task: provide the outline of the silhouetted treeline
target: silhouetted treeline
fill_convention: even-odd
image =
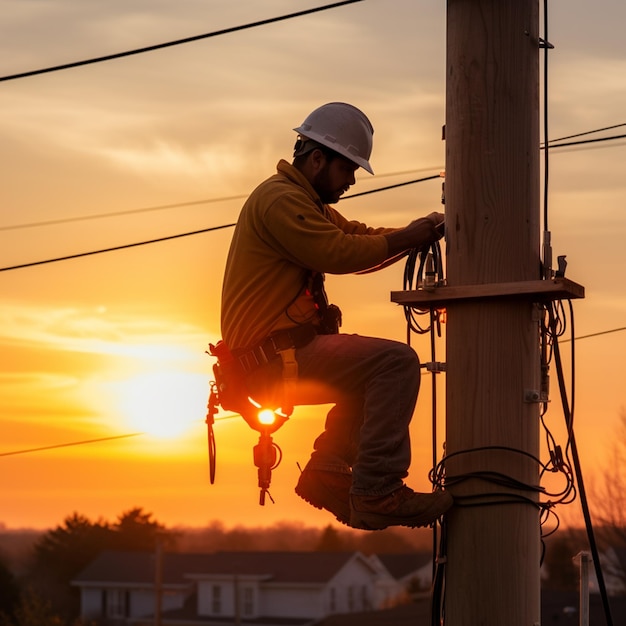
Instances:
[[[397,527],[375,532],[361,531],[330,524],[324,528],[308,527],[301,523],[284,522],[271,527],[227,527],[218,520],[203,528],[166,527],[140,508],[135,508],[120,515],[115,522],[100,520],[93,521],[75,512],[55,528],[44,532],[0,530],[0,626],[87,626],[80,623],[78,590],[70,585],[71,580],[103,550],[146,551],[155,550],[157,542],[167,551],[203,553],[221,550],[262,551],[359,551],[366,554],[401,553],[431,550],[433,546],[432,530]],[[588,547],[584,530],[562,530],[547,539],[543,559],[543,587],[561,591],[576,590],[578,583],[578,571],[571,558]]]
[[[139,507],[121,514],[114,523],[100,519],[93,521],[78,513],[68,516],[61,525],[45,532],[23,531],[0,531],[0,596],[5,600],[0,608],[0,626],[79,625],[79,591],[69,583],[103,550],[144,551],[155,550],[158,541],[166,551],[191,552],[211,552],[222,550],[360,551],[364,553],[396,553],[428,549],[432,544],[432,531],[397,528],[371,533],[329,525],[323,529],[291,523],[282,523],[270,528],[227,527],[221,522],[214,522],[205,528],[166,528]]]

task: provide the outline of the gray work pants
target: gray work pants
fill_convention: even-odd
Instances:
[[[308,468],[353,473],[352,493],[356,495],[385,495],[399,488],[407,474],[411,459],[409,428],[417,399],[420,381],[420,367],[418,357],[411,347],[397,341],[346,334],[318,335],[306,346],[297,350],[299,377],[293,400],[293,405],[335,404],[327,416],[323,433],[316,439]],[[249,378],[250,393],[279,406],[282,392],[281,359],[276,360],[254,372]]]

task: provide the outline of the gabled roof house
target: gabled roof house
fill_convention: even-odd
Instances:
[[[199,624],[257,624],[284,626],[298,626],[315,622],[330,614],[369,611],[389,605],[391,599],[401,595],[404,584],[394,578],[378,557],[359,553],[287,552],[220,552],[208,554],[165,553],[159,559],[154,553],[104,552],[76,577],[72,584],[79,587],[81,596],[81,618],[88,620],[100,620],[104,623],[138,626],[154,624],[156,613],[162,626],[177,626]]]

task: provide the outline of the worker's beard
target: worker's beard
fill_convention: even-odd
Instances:
[[[332,204],[338,202],[345,189],[343,186],[338,188],[332,181],[329,175],[329,166],[327,163],[317,174],[312,183],[312,185],[322,201],[327,204]]]

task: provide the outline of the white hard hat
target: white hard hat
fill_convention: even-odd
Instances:
[[[321,106],[309,114],[300,127],[293,129],[303,137],[310,139],[338,153],[372,174],[374,173],[369,163],[373,141],[373,128],[369,120],[363,112],[350,104],[338,102],[333,102]]]

